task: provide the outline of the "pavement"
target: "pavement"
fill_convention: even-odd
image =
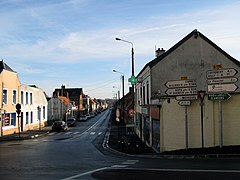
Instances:
[[[36,129],[20,132],[20,134],[18,133],[11,134],[9,135],[5,135],[0,137],[0,142],[7,141],[18,141],[30,139],[38,138],[42,136],[47,135],[51,130],[51,126],[47,126],[45,127],[41,127],[41,129]]]
[[[137,135],[133,133],[126,133],[124,126],[118,126],[116,120],[112,116],[110,117],[109,126],[107,143],[106,147],[117,152],[123,153],[131,155],[149,155],[153,157],[166,158],[222,158],[220,157],[227,158],[240,158],[240,146],[225,146],[221,148],[219,147],[206,148],[186,149],[160,153],[155,152],[151,147],[149,147],[139,139]],[[21,132],[19,137],[19,133],[9,135],[1,136],[0,139],[0,143],[6,141],[18,141],[37,138],[44,136],[51,132],[51,126],[47,126],[40,129],[35,129],[27,131]]]

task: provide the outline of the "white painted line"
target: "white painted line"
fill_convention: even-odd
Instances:
[[[75,134],[80,134],[80,132],[75,132],[72,134],[77,135]]]
[[[125,168],[129,165],[114,165],[112,166],[110,167],[112,168]]]
[[[122,163],[122,164],[129,165],[133,165],[137,163],[138,162],[140,161],[138,160],[127,160],[127,161]]]
[[[98,135],[101,135],[102,133],[103,132],[99,132]]]
[[[155,169],[149,168],[143,169],[145,168],[141,169],[143,168],[126,168],[124,169],[132,170],[136,170],[143,171],[141,170],[150,171],[161,171],[176,172],[204,172],[219,173],[240,173],[240,170],[228,170],[212,169]]]
[[[56,132],[52,132],[52,133],[47,134],[50,136],[51,136],[55,134],[56,134]]]
[[[108,169],[108,167],[104,167],[102,168],[101,168],[90,171],[83,173],[73,176],[62,179],[63,180],[69,180],[84,176],[95,172],[103,170]]]
[[[89,134],[93,135],[97,132],[92,132]]]

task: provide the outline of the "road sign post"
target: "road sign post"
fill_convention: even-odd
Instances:
[[[16,104],[16,111],[18,115],[17,114],[18,121],[18,125],[19,137],[20,139],[20,119],[19,119],[21,111],[21,106],[18,102],[18,104]]]

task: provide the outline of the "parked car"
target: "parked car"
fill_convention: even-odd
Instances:
[[[88,114],[84,115],[88,118],[86,119],[90,119],[91,118],[90,114]]]
[[[66,131],[68,128],[67,124],[63,121],[55,121],[52,125],[52,131],[58,131],[56,132],[62,131]]]
[[[67,120],[67,125],[70,126],[75,126],[73,127],[77,126],[77,122],[75,118],[70,118],[68,119]]]
[[[91,118],[95,117],[95,113],[93,112],[91,112],[89,113]]]
[[[79,121],[87,121],[87,119],[88,119],[86,115],[81,115]]]

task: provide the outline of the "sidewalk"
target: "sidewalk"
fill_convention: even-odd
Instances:
[[[117,125],[111,125],[110,133],[108,142],[108,146],[113,149],[117,151],[129,154],[153,154],[155,153],[151,148],[146,145],[139,139],[137,135],[133,134],[125,134],[127,133],[123,129],[118,131],[118,129]]]
[[[0,138],[0,142],[7,141],[14,141],[30,139],[36,138],[47,134],[50,132],[51,128],[51,126],[45,126],[47,127],[43,127],[39,130],[40,129],[35,129],[21,132],[19,138],[19,133],[12,134],[8,135],[1,136]]]
[[[123,129],[121,132],[121,128],[118,129],[117,123],[114,118],[111,118],[109,122],[110,124],[110,133],[108,142],[108,146],[113,149],[117,151],[129,154],[151,155],[155,157],[178,158],[240,158],[240,145],[236,146],[223,146],[222,148],[218,147],[203,148],[185,149],[179,150],[160,153],[155,152],[152,148],[149,147],[138,138],[139,137],[133,134],[129,135],[125,133]],[[120,133],[117,133],[119,129]]]

